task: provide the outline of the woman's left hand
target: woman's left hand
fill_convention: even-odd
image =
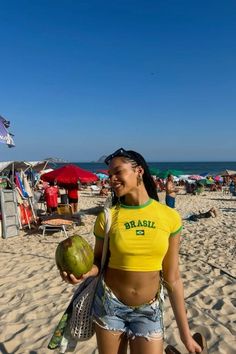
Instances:
[[[184,344],[189,353],[201,353],[202,351],[201,347],[198,344],[192,337],[191,335],[187,338],[182,339],[182,341]]]
[[[90,271],[82,275],[81,276],[80,278],[76,278],[73,274],[68,274],[67,272],[60,270],[59,269],[61,277],[64,281],[69,283],[73,285],[76,285],[80,283],[86,279],[87,278],[91,276],[95,276],[97,275],[99,271],[97,266],[94,263]]]
[[[62,280],[73,285],[79,284],[79,283],[83,281],[82,275],[80,278],[76,278],[73,274],[68,274],[67,272],[60,270],[60,273]]]

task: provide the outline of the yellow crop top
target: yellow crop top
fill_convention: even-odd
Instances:
[[[112,220],[109,236],[109,241],[110,257],[108,265],[112,268],[129,271],[153,271],[162,269],[162,261],[168,249],[169,236],[173,236],[179,232],[182,228],[181,218],[178,212],[150,198],[148,202],[140,206],[127,206],[125,205],[115,206],[110,209]],[[94,230],[95,237],[100,238],[104,238],[105,221],[104,212],[101,212],[98,216],[95,223]]]

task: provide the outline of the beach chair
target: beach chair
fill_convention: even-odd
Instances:
[[[71,215],[73,214],[72,207],[70,204],[59,204],[57,208],[57,213],[60,215]]]
[[[40,225],[39,228],[40,229],[42,230],[42,236],[45,236],[45,233],[50,232],[58,232],[60,231],[61,233],[64,232],[65,236],[68,237],[66,229],[66,226],[62,224],[63,225],[54,225],[42,224],[44,225]]]

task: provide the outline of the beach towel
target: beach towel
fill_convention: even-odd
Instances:
[[[18,172],[16,172],[15,177],[15,181],[16,185],[21,191],[24,198],[28,198],[29,197],[26,191],[25,190],[23,183]]]

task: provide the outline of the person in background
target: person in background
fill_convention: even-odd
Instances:
[[[235,191],[235,183],[233,178],[232,178],[229,185],[229,190],[232,195]]]
[[[187,217],[186,220],[191,221],[198,221],[200,219],[213,217],[213,218],[217,217],[217,212],[215,207],[210,208],[207,212],[201,212],[200,210],[198,214],[192,214]]]
[[[104,184],[101,189],[99,194],[100,196],[104,196],[104,197],[109,195],[109,190],[107,187],[106,188]]]
[[[61,187],[59,188],[60,202],[62,204],[68,204],[68,196],[65,188]]]
[[[78,184],[76,184],[68,186],[67,191],[68,198],[69,200],[69,204],[70,204],[72,208],[72,212],[75,213],[77,212],[78,208],[78,201],[79,197],[78,190]]]
[[[156,176],[155,182],[154,180],[157,190],[157,192],[161,192],[166,189],[165,188],[165,187],[163,182],[161,178],[157,177]]]
[[[175,203],[176,193],[180,190],[175,186],[174,182],[174,178],[173,175],[169,174],[167,178],[166,187],[166,197],[165,199],[166,205],[172,208],[175,208]]]
[[[201,348],[192,337],[188,324],[184,300],[184,292],[178,264],[180,233],[182,226],[181,218],[177,211],[159,203],[155,184],[151,176],[146,162],[140,154],[134,151],[121,148],[107,157],[105,161],[109,168],[110,185],[114,192],[113,205],[110,209],[112,221],[109,233],[109,255],[108,264],[98,284],[93,305],[93,314],[99,354],[126,354],[128,345],[129,344],[131,354],[162,354],[164,333],[163,322],[163,283],[168,284],[167,289],[182,341],[189,353],[201,353]],[[60,271],[63,279],[72,284],[77,284],[88,277],[98,275],[100,266],[105,232],[105,219],[104,212],[100,212],[96,220],[94,230],[96,241],[94,251],[95,262],[91,270],[78,279],[72,274]]]
[[[47,211],[50,215],[51,214],[57,210],[58,203],[59,189],[57,185],[56,186],[56,181],[50,183],[49,184],[45,189],[44,194],[44,198],[46,202],[47,207]]]

